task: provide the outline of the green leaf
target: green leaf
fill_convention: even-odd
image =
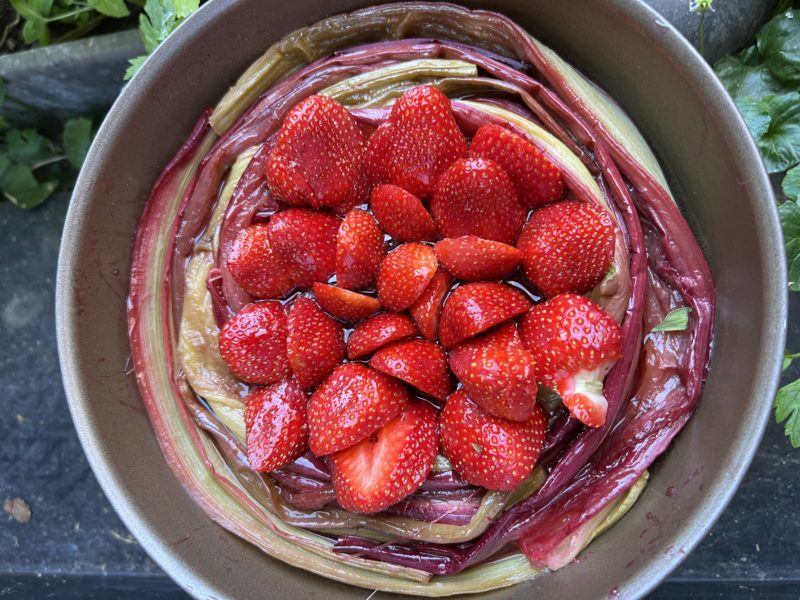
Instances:
[[[740,110],[758,145],[768,172],[775,173],[787,170],[800,162],[800,93],[793,92],[785,94],[755,98],[749,97],[741,99],[738,104]]]
[[[1,77],[0,78],[0,106],[5,103],[6,99],[6,84],[5,80]]]
[[[50,38],[49,29],[47,23],[43,21],[35,21],[27,20],[24,25],[22,31],[23,40],[28,44],[32,44],[38,41],[42,45],[48,44]]]
[[[785,372],[791,365],[794,359],[800,358],[800,353],[796,353],[792,354],[788,353],[785,353],[782,365],[782,372]]]
[[[757,35],[757,43],[759,52],[769,68],[776,77],[785,82],[800,83],[800,11],[794,10],[789,10],[776,16],[763,27]]]
[[[5,117],[1,114],[0,115],[0,131],[7,129],[9,126],[9,124]]]
[[[144,12],[140,17],[140,30],[143,43],[148,54],[152,53],[155,49],[179,24],[172,0],[147,0],[145,5]]]
[[[58,186],[58,181],[49,181],[42,183],[38,182],[30,168],[23,165],[14,164],[5,171],[0,182],[0,190],[11,202],[20,207],[27,209],[36,207],[46,200]]]
[[[777,422],[782,424],[785,420],[784,432],[789,439],[792,446],[796,448],[800,447],[800,379],[799,379],[784,386],[778,390],[775,403],[775,417]]]
[[[135,74],[141,67],[147,59],[147,55],[142,55],[129,60],[130,65],[127,69],[124,76],[124,80],[126,81],[132,78]]]
[[[783,230],[788,270],[789,289],[792,291],[800,291],[800,203],[793,201],[786,201],[779,208],[779,212]]]
[[[751,63],[752,59],[747,54],[741,53],[737,55],[728,55],[719,60],[714,66],[715,72],[731,96],[737,101],[747,97],[759,98],[766,95],[772,95],[788,91],[763,62]]]
[[[184,19],[194,12],[199,8],[199,0],[172,0],[172,1],[177,17],[182,20]]]
[[[669,312],[659,325],[655,326],[652,330],[652,332],[663,331],[661,332],[682,331],[686,330],[688,326],[689,316],[691,312],[691,308],[687,307],[679,307]]]
[[[104,15],[116,18],[121,18],[129,15],[130,13],[124,1],[125,0],[88,0],[89,5],[98,12]]]
[[[782,182],[782,190],[785,195],[796,202],[800,202],[800,165],[797,165],[788,171]]]
[[[11,164],[10,159],[4,155],[0,155],[0,181],[3,175],[8,168]]]
[[[46,160],[54,156],[54,152],[50,142],[36,131],[32,129],[19,130],[13,129],[6,133],[6,144],[8,156],[14,161],[28,166],[32,166],[39,162]]]
[[[77,170],[81,168],[92,139],[92,121],[87,118],[74,118],[67,121],[64,126],[63,135],[63,142],[64,152],[70,164]]]

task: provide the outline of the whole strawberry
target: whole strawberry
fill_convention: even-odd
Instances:
[[[514,323],[506,323],[483,335],[466,341],[451,350],[449,358],[450,367],[463,386],[464,393],[490,414],[516,421],[525,421],[530,418],[535,405],[537,396],[536,372],[533,355],[523,346]]]
[[[306,396],[294,380],[285,380],[277,384],[253,389],[245,399],[246,450],[248,461],[252,469],[258,472],[270,472],[280,468],[296,459],[306,450],[308,435]]]
[[[436,411],[429,405],[420,401],[411,401],[398,416],[353,447],[337,452],[331,456],[332,480],[337,500],[342,507],[352,512],[369,513],[380,511],[398,502],[419,488],[430,472],[437,452],[437,434]]]
[[[498,163],[506,172],[517,190],[522,204],[527,208],[534,208],[561,199],[565,193],[566,187],[559,169],[548,160],[544,153],[522,137],[501,126],[491,124],[480,127],[474,136],[470,148],[470,156],[490,159]]]
[[[615,236],[613,223],[606,210],[588,202],[566,201],[546,206],[534,212],[519,238],[518,247],[523,252],[522,265],[525,276],[545,297],[550,298],[565,292],[580,294],[587,292],[602,280],[608,271],[614,256]]]
[[[269,157],[266,169],[269,188],[274,196],[290,205],[308,205],[315,208],[332,207],[342,212],[364,200],[367,190],[366,180],[363,168],[365,141],[360,128],[354,117],[341,105],[329,97],[313,95],[300,102],[290,111],[277,135],[275,146]]]
[[[289,376],[291,372],[286,348],[287,334],[287,322],[284,307],[278,302],[258,302],[246,306],[227,322],[220,331],[219,342],[220,352],[223,359],[238,378],[251,383],[266,384],[275,383]]]
[[[259,223],[247,227],[239,232],[227,260],[227,267],[237,284],[249,294],[256,298],[271,299],[283,298],[293,290],[298,278],[298,271],[290,262],[274,252],[269,242],[267,224]]]
[[[613,318],[600,307],[587,298],[573,294],[562,294],[532,308],[521,322],[521,340],[533,355],[536,365],[537,379],[540,383],[557,391],[573,416],[590,427],[601,427],[606,421],[607,401],[603,394],[603,379],[621,355],[621,342],[620,327]]]
[[[510,179],[500,165],[489,159],[471,158],[457,160],[443,173],[438,182],[430,206],[430,210],[439,232],[443,237],[454,238],[469,235],[514,245],[524,224],[526,212]]]
[[[546,431],[547,423],[544,412],[538,404],[534,405],[531,417],[523,422],[512,421],[489,414],[472,401],[460,390],[449,397],[439,417],[442,450],[458,474],[472,484],[500,491],[511,491],[530,475],[540,454]]]
[[[388,183],[401,187],[419,198],[429,198],[441,173],[456,159],[467,156],[467,141],[457,125],[452,113],[449,99],[433,86],[421,85],[407,91],[392,107],[388,120],[373,133],[368,142],[365,163],[368,176],[373,185]]]

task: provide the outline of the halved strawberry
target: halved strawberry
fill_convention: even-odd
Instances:
[[[291,462],[304,453],[307,446],[308,433],[306,397],[295,381],[287,379],[279,383],[264,387],[253,389],[245,399],[246,454],[251,468],[258,472],[270,472],[280,468]]]
[[[453,466],[454,470],[471,484],[499,491],[511,491],[530,475],[540,454],[546,431],[547,422],[544,412],[538,404],[534,405],[532,416],[527,421],[518,422],[491,415],[469,399],[463,391],[457,391],[449,397],[439,417],[442,450]]]
[[[318,385],[344,360],[345,352],[344,332],[342,326],[323,312],[313,300],[299,296],[288,310],[287,325],[288,330],[287,345],[287,356],[300,388],[309,389]]]
[[[419,198],[399,187],[391,184],[384,184],[374,188],[370,197],[370,206],[382,229],[398,242],[429,241],[436,238],[436,228],[430,214],[424,206]]]
[[[434,341],[437,337],[440,317],[445,299],[453,283],[452,275],[440,267],[422,294],[408,309],[424,338]]]
[[[354,117],[341,105],[329,97],[313,95],[298,103],[288,114],[278,133],[275,145],[269,157],[266,168],[267,179],[270,190],[275,197],[290,205],[309,205],[315,208],[334,207],[345,210],[364,201],[368,189],[363,166],[365,147],[364,135]]]
[[[353,209],[346,216],[339,226],[336,247],[336,269],[337,285],[342,288],[356,290],[368,287],[375,283],[379,266],[385,255],[386,251],[383,232],[371,214],[361,209]]]
[[[338,503],[346,510],[361,513],[372,513],[385,509],[401,500],[416,490],[426,479],[432,467],[437,451],[438,442],[437,436],[436,411],[429,405],[420,401],[412,401],[397,417],[356,445],[331,455],[332,480]]]
[[[369,363],[372,367],[407,383],[437,400],[444,401],[452,389],[453,383],[448,366],[447,357],[441,347],[436,343],[431,341],[418,339],[412,339],[399,342],[383,347],[374,354]]]
[[[298,286],[308,290],[315,281],[326,281],[334,274],[336,263],[336,243],[340,220],[332,215],[308,209],[289,209],[273,214],[268,224],[268,234],[271,247],[285,260],[290,262],[298,270],[299,276]]]
[[[381,264],[377,280],[378,297],[382,306],[387,310],[397,312],[407,309],[420,297],[429,283],[436,273],[438,264],[433,248],[429,246],[413,242],[399,246],[389,253]]]
[[[515,421],[527,421],[530,417],[537,399],[536,369],[533,356],[523,345],[514,323],[507,323],[481,336],[465,341],[450,351],[449,360],[450,367],[463,386],[463,390],[470,398],[490,414]]]
[[[388,313],[380,313],[358,325],[347,340],[347,352],[349,360],[355,360],[367,356],[385,345],[410,337],[417,336],[419,332],[410,317],[404,314]]]
[[[437,183],[430,206],[430,210],[439,232],[443,237],[456,237],[472,235],[509,244],[515,243],[525,221],[526,211],[519,201],[518,195],[506,172],[496,163],[488,159],[473,158],[456,160],[442,175]]]
[[[573,294],[562,294],[546,302],[534,306],[521,321],[521,339],[533,355],[536,363],[537,381],[556,390],[573,416],[590,427],[598,427],[606,423],[607,401],[603,394],[603,380],[608,372],[621,355],[621,340],[620,327],[610,315],[589,299]]]
[[[441,265],[460,280],[473,281],[492,279],[503,279],[509,276],[519,264],[523,253],[514,246],[470,235],[457,238],[448,238],[435,243],[435,252]]]
[[[287,320],[283,305],[278,302],[256,302],[245,307],[224,324],[220,332],[219,341],[220,352],[223,359],[238,378],[251,383],[268,384],[277,382],[289,376],[291,371],[287,355]]]
[[[410,396],[404,385],[396,379],[358,363],[346,363],[339,366],[331,375],[313,394],[308,404],[309,438],[309,448],[319,457],[348,448],[361,441],[396,417],[409,401]]]
[[[530,300],[520,291],[506,284],[490,282],[480,282],[463,285],[456,288],[447,299],[442,312],[439,330],[439,339],[444,348],[451,348],[460,342],[499,324],[514,318],[528,311],[531,305]]]
[[[615,240],[614,226],[607,211],[589,202],[567,201],[546,206],[534,212],[519,238],[518,246],[523,253],[522,266],[527,279],[548,298],[567,292],[579,294],[585,293],[601,281],[608,271],[614,256]]]
[[[362,320],[375,313],[380,309],[380,303],[377,298],[326,284],[320,283],[314,283],[313,290],[319,304],[328,313],[337,318],[350,323],[355,323]]]
[[[566,187],[560,170],[548,160],[544,153],[522,137],[500,126],[491,124],[480,127],[473,137],[470,147],[470,156],[490,159],[495,161],[505,170],[518,193],[521,203],[528,208],[533,208],[558,200],[563,197]]]
[[[273,251],[269,242],[267,224],[259,223],[247,227],[239,232],[227,260],[227,267],[237,284],[249,294],[257,298],[283,298],[296,287],[297,269],[289,262]]]
[[[393,105],[388,119],[369,138],[365,160],[366,171],[372,185],[390,183],[398,186],[421,198],[429,197],[441,173],[456,159],[467,156],[467,141],[457,125],[452,113],[449,99],[435,87],[423,85],[410,89]]]

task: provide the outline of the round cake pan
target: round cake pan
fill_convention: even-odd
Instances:
[[[731,499],[755,452],[771,410],[783,350],[787,304],[784,256],[774,198],[757,150],[731,100],[702,59],[668,23],[642,3],[629,0],[500,0],[490,3],[464,3],[505,12],[615,96],[645,134],[666,170],[674,192],[708,255],[719,296],[713,354],[703,398],[694,417],[653,469],[650,484],[637,504],[621,522],[597,539],[575,564],[531,582],[489,594],[490,598],[630,598],[643,596],[667,576],[702,538]],[[326,580],[271,558],[217,526],[187,495],[165,462],[140,400],[134,375],[130,371],[126,313],[127,279],[134,231],[156,176],[182,143],[202,109],[214,104],[250,62],[281,36],[321,18],[370,4],[362,0],[211,0],[162,45],[122,93],[98,133],[78,181],[65,226],[58,273],[57,324],[62,373],[75,425],[95,474],[117,512],[145,550],[179,585],[198,598],[364,598],[369,592]]]

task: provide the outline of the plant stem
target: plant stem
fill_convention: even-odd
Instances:
[[[704,24],[706,13],[702,11],[700,16],[699,37],[699,49],[701,56],[705,56],[704,47]]]
[[[94,29],[106,19],[105,15],[100,14],[87,22],[79,25],[68,31],[55,40],[56,44],[74,40],[80,38]]]

